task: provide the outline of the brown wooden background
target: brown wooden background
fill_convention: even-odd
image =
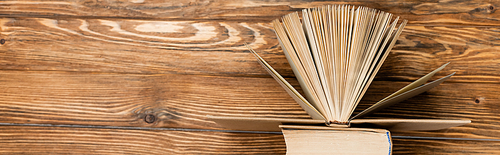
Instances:
[[[446,62],[452,62],[447,68],[439,73],[435,79],[453,72],[458,72],[451,79],[430,91],[374,115],[373,117],[471,119],[473,123],[440,131],[418,132],[393,132],[394,136],[429,137],[421,139],[394,138],[394,154],[500,154],[500,18],[500,0],[436,0],[418,1],[414,0],[329,2],[248,0],[244,1],[224,0],[219,1],[177,0],[59,0],[10,1],[0,1],[0,38],[6,41],[0,45],[0,154],[24,153],[33,154],[79,154],[83,153],[126,154],[282,154],[286,151],[283,136],[278,134],[232,133],[203,118],[207,115],[287,118],[310,118],[259,65],[243,44],[248,43],[256,50],[294,85],[298,86],[275,37],[270,21],[288,13],[306,8],[328,4],[345,4],[362,5],[394,13],[410,21],[357,110],[362,109]],[[436,140],[436,137],[452,137],[460,140]]]

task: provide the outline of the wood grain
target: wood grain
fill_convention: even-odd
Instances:
[[[393,144],[394,150],[393,154],[435,154],[439,155],[452,154],[498,154],[500,153],[498,149],[500,142],[482,141],[477,141],[455,140],[427,140],[405,139],[393,139]]]
[[[3,123],[67,124],[121,126],[191,128],[206,129],[223,129],[216,124],[205,119],[205,115],[255,117],[290,118],[310,118],[288,95],[272,78],[232,77],[185,75],[155,74],[150,75],[128,74],[92,73],[57,72],[37,71],[0,71],[0,116]],[[467,138],[490,138],[499,139],[499,128],[500,116],[498,107],[500,88],[498,84],[464,83],[445,83],[424,94],[408,100],[372,116],[379,118],[435,118],[458,119],[471,119],[473,123],[469,125],[433,132],[401,132],[394,135],[433,136]],[[357,111],[364,109],[409,82],[399,82],[376,81],[370,88],[360,105]],[[157,119],[151,123],[144,122],[146,115],[152,115]],[[298,86],[297,81],[289,79],[293,85]]]
[[[498,107],[500,90],[500,28],[500,1],[480,0],[465,1],[459,0],[425,1],[411,0],[397,1],[358,0],[346,2],[317,1],[219,0],[176,0],[170,1],[148,0],[79,0],[63,1],[47,0],[41,1],[14,0],[0,2],[0,39],[5,39],[5,44],[0,44],[0,124],[0,154],[262,154],[285,154],[283,135],[214,132],[188,130],[185,128],[202,129],[223,129],[212,122],[205,120],[205,115],[288,118],[309,118],[305,112],[297,105],[259,65],[242,44],[248,43],[255,49],[297,88],[297,82],[279,46],[269,21],[286,14],[306,8],[329,4],[350,4],[367,6],[390,12],[410,21],[356,112],[361,110],[446,62],[452,62],[438,77],[457,72],[450,80],[426,93],[374,114],[371,118],[428,118],[471,119],[472,123],[465,126],[430,132],[391,132],[396,136],[413,136],[500,139],[500,111]],[[394,154],[499,154],[500,142],[464,140],[394,139]],[[51,125],[84,125],[79,128],[55,127]],[[185,131],[155,130],[164,127],[168,127]],[[142,129],[120,129],[128,127],[147,127]],[[39,124],[32,127],[26,124]]]
[[[2,1],[0,4],[0,16],[7,17],[24,16],[33,17],[48,17],[71,18],[77,17],[94,18],[124,18],[147,19],[178,20],[221,20],[254,21],[258,20],[265,21],[269,21],[280,17],[286,14],[306,8],[319,6],[327,4],[341,4],[362,5],[390,12],[406,19],[410,20],[410,24],[421,24],[434,25],[438,24],[455,25],[469,25],[498,26],[500,14],[497,10],[500,5],[499,1],[478,0],[468,1],[457,0],[435,1],[430,1],[408,0],[403,2],[393,1],[361,0],[357,0],[346,2],[338,2],[326,1],[312,2],[307,0],[291,1],[247,0],[176,0],[170,1],[150,0],[130,0],[108,1],[81,0],[63,1],[50,0],[48,1],[31,1],[27,0],[17,1]]]
[[[1,36],[8,41],[0,48],[0,69],[17,70],[31,70],[136,73],[199,74],[203,75],[248,76],[269,77],[243,45],[245,42],[257,50],[274,67],[287,78],[294,76],[278,44],[274,33],[268,23],[210,22],[175,21],[124,20],[82,19],[12,18],[3,18],[1,24],[2,29]],[[450,80],[457,82],[467,82],[500,83],[500,72],[495,72],[500,64],[500,35],[498,27],[452,27],[430,26],[407,26],[377,77],[378,80],[414,80],[447,62],[452,62],[447,69],[458,73]]]
[[[228,77],[154,74],[150,75],[129,74],[92,73],[52,72],[2,71],[0,77],[0,92],[1,96],[0,105],[2,120],[4,122],[57,124],[71,124],[131,126],[176,127],[199,128],[214,128],[215,123],[205,120],[205,115],[221,115],[242,116],[309,118],[303,110],[296,104],[289,104],[294,102],[272,78],[240,78]],[[153,123],[149,124],[144,121],[144,117],[150,113],[158,119]]]
[[[82,128],[39,127],[1,126],[0,129],[0,153],[3,154],[105,154],[236,154],[284,154],[286,150],[284,141],[282,135],[265,134],[253,134],[210,132],[164,131],[138,130],[102,129]]]
[[[0,153],[5,154],[115,154],[285,154],[286,148],[282,135],[267,134],[230,133],[218,132],[182,131],[137,130],[85,128],[45,127],[5,126],[0,126]],[[500,153],[498,149],[500,142],[475,141],[445,140],[440,141],[432,140],[398,139],[393,139],[393,154],[479,154],[496,154]]]

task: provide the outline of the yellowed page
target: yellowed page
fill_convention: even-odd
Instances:
[[[245,44],[258,60],[259,64],[261,64],[266,70],[286,91],[313,119],[317,119],[326,120],[324,116],[313,106],[292,86],[276,71],[262,58],[252,49],[247,45]]]
[[[397,39],[402,32],[403,28],[406,26],[407,20],[403,20],[399,27],[393,36],[392,42],[389,45],[384,55],[380,60],[381,63],[378,63],[372,75],[371,75],[367,85],[364,86],[363,90],[360,95],[356,98],[355,103],[356,103],[354,107],[350,110],[351,115],[355,108],[361,100],[362,96],[363,97],[367,90],[369,86],[373,80],[376,74],[381,67],[383,63],[381,62],[384,62],[390,52],[390,51],[395,44],[397,40]]]
[[[291,67],[306,97],[308,102],[319,112],[326,118],[324,109],[322,107],[319,100],[315,94],[313,90],[311,82],[308,79],[304,68],[303,68],[301,63],[291,42],[290,41],[289,37],[286,32],[279,20],[274,20],[273,22],[273,26],[278,37],[278,40]]]
[[[280,131],[279,125],[308,125],[316,127],[322,127],[327,128],[323,120],[303,119],[272,118],[245,117],[225,116],[212,116],[208,115],[207,119],[215,122],[222,127],[231,130],[256,131]],[[366,125],[367,124],[386,129],[391,130],[405,131],[418,130],[424,131],[427,130],[438,130],[464,125],[472,122],[468,120],[440,119],[355,119],[350,122],[352,126],[354,126],[362,124]]]
[[[355,116],[350,119],[360,118],[387,107],[417,95],[422,93],[435,87],[443,82],[455,74],[456,73],[452,73],[452,74],[434,81],[418,87],[402,93],[400,94],[385,100],[377,103],[359,113]]]
[[[442,119],[356,119],[351,121],[351,124],[371,124],[381,128],[388,129],[392,131],[418,131],[439,130],[459,126],[471,123],[471,120],[464,120]]]
[[[206,116],[208,120],[216,122],[219,125],[227,129],[231,130],[254,131],[281,131],[278,125],[289,124],[295,124],[310,125],[325,126],[325,120],[301,119],[297,119],[275,118],[269,118],[247,117],[221,116],[211,116]]]
[[[424,84],[432,77],[438,72],[445,68],[450,62],[449,62],[445,64],[431,72],[415,81],[408,85],[404,87],[392,94],[386,97],[378,102],[379,103],[400,94],[415,88]]]

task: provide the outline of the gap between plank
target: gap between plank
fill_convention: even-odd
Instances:
[[[43,127],[58,127],[79,128],[83,128],[106,129],[110,129],[133,130],[146,130],[169,131],[176,131],[199,132],[214,132],[237,133],[241,133],[264,134],[275,134],[280,135],[283,133],[281,132],[255,131],[250,131],[228,130],[204,129],[177,128],[163,128],[141,127],[136,127],[114,126],[106,126],[84,125],[65,125],[43,124],[30,124],[8,123],[0,123],[0,126],[20,126]],[[391,136],[392,138],[397,139],[406,139],[429,140],[450,140],[473,141],[485,141],[500,142],[500,139],[492,139],[470,138],[461,138],[439,137],[431,137],[409,136]]]
[[[237,78],[241,77],[246,78],[272,78],[272,76],[268,74],[234,74],[214,73],[215,74],[206,73],[208,74],[186,73],[167,72],[161,73],[150,73],[128,72],[113,72],[91,71],[83,71],[61,70],[33,70],[13,69],[0,69],[0,72],[4,71],[9,72],[9,71],[14,72],[45,72],[64,73],[68,73],[91,74],[105,74],[112,75],[110,74],[122,75],[126,75],[128,74],[133,75],[137,75],[152,76],[150,75],[165,76],[171,75],[174,76],[179,75],[192,76],[190,75],[197,76],[205,76],[222,77]],[[457,83],[478,84],[500,84],[499,82],[493,81],[476,81],[456,80],[447,80],[446,83]],[[413,82],[417,79],[409,80],[400,79],[388,78],[378,79],[375,77],[374,81],[380,81],[403,82]],[[295,79],[295,76],[282,76],[286,79],[292,78]],[[456,75],[453,77],[461,77]]]
[[[60,19],[112,19],[135,20],[157,20],[180,21],[195,21],[204,22],[221,21],[244,22],[264,22],[271,23],[272,19],[266,19],[267,16],[259,16],[264,18],[264,19],[255,18],[247,19],[237,19],[230,17],[225,17],[227,18],[222,17],[218,18],[211,17],[193,18],[188,18],[176,17],[170,18],[166,17],[162,18],[154,17],[136,17],[114,16],[84,16],[62,15],[33,15],[11,14],[0,14],[0,18],[37,18]],[[483,25],[473,24],[465,25],[467,24],[449,23],[427,23],[429,24],[421,23],[408,23],[407,26],[421,26],[444,27],[451,27],[470,28],[468,27],[483,28],[498,27],[498,25]],[[282,16],[278,16],[274,19],[280,18]],[[291,13],[296,11],[290,11]]]

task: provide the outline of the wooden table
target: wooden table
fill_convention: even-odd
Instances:
[[[306,8],[328,4],[345,4],[362,5],[387,11],[406,19],[409,23],[358,108],[357,112],[446,62],[452,63],[434,79],[456,71],[451,79],[430,91],[375,114],[375,118],[429,118],[472,119],[472,124],[438,131],[418,132],[394,132],[394,154],[500,154],[500,46],[500,0],[459,1],[455,0],[421,2],[413,0],[382,2],[375,0],[346,2],[270,1],[249,0],[245,1],[222,0],[216,1],[175,0],[171,1],[149,0],[78,0],[64,1],[48,0],[44,1],[0,1],[0,66],[0,154],[81,154],[86,153],[123,154],[282,154],[286,152],[283,136],[279,134],[255,133],[232,133],[205,119],[205,115],[284,118],[310,118],[265,71],[242,44],[249,43],[274,67],[298,88],[297,83],[273,32],[270,21],[288,13]]]

